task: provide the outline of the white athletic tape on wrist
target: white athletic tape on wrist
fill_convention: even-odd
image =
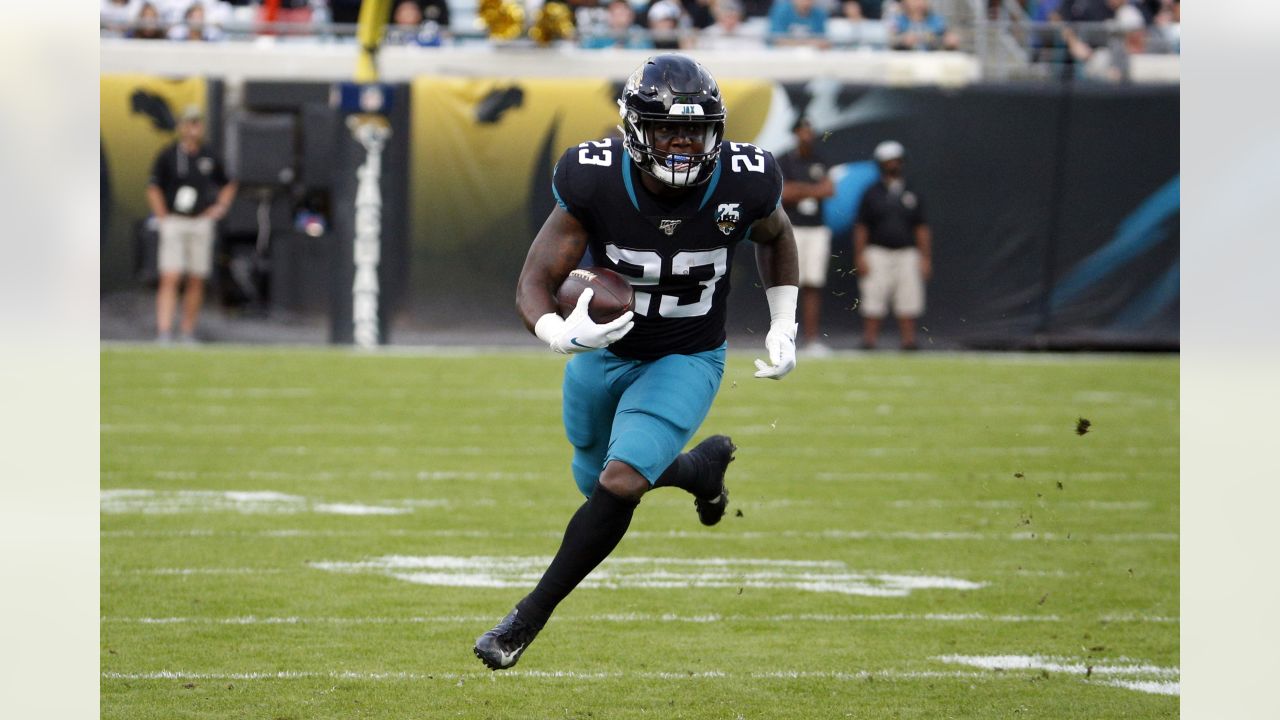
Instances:
[[[767,288],[765,292],[770,311],[771,327],[793,328],[795,324],[796,311],[797,307],[799,288],[794,285],[780,285]]]

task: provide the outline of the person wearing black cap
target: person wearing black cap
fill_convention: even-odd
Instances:
[[[909,351],[917,348],[915,329],[916,320],[923,314],[925,302],[925,284],[932,274],[932,235],[926,222],[921,197],[903,178],[904,148],[900,143],[891,140],[880,143],[872,155],[880,167],[881,178],[864,193],[859,207],[854,230],[855,259],[860,297],[859,306],[863,321],[863,347],[870,350],[876,346],[882,321],[891,307],[898,320],[902,348]]]

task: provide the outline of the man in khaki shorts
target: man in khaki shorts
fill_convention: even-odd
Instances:
[[[815,146],[815,133],[807,119],[801,116],[792,127],[796,140],[796,147],[777,159],[784,181],[782,196],[783,208],[792,224],[799,257],[801,328],[805,351],[814,355],[824,355],[831,351],[820,339],[819,330],[822,288],[826,285],[831,249],[831,231],[823,222],[822,201],[834,195],[834,186],[829,174],[829,164]]]
[[[148,204],[159,225],[159,247],[158,258],[159,282],[156,306],[157,337],[162,343],[171,340],[173,319],[177,304],[179,285],[186,274],[180,330],[183,342],[195,342],[195,328],[203,301],[205,280],[211,270],[216,221],[225,215],[237,190],[237,183],[228,178],[224,166],[204,143],[204,117],[199,107],[191,106],[183,112],[178,127],[178,140],[162,149],[155,159],[147,191]]]
[[[870,350],[876,346],[882,322],[891,308],[898,319],[902,349],[917,350],[916,322],[925,309],[925,284],[932,274],[931,252],[932,239],[919,194],[902,179],[904,147],[894,140],[878,144],[873,154],[881,173],[880,180],[867,189],[862,198],[855,223],[854,234],[855,258],[860,296],[859,308],[863,319],[863,347]]]

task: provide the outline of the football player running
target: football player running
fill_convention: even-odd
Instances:
[[[715,79],[696,61],[676,53],[649,58],[628,80],[619,99],[622,138],[585,142],[564,152],[552,175],[556,205],[532,243],[517,285],[517,307],[527,327],[555,351],[573,355],[565,367],[562,420],[574,449],[572,473],[586,500],[569,521],[560,548],[536,587],[495,627],[478,638],[473,652],[492,670],[513,667],[562,600],[618,545],[643,495],[653,487],[675,486],[693,494],[699,521],[708,526],[721,521],[729,499],[723,476],[736,448],[727,436],[714,435],[681,454],[706,416],[721,383],[726,353],[726,301],[735,247],[744,239],[752,242],[772,319],[765,341],[768,361],[756,360],[757,378],[781,379],[794,368],[798,263],[792,228],[780,202],[783,178],[772,156],[756,146],[724,140],[725,110]],[[589,253],[589,264],[610,268],[628,277],[635,291],[635,309],[608,323],[596,324],[585,313],[592,291],[583,291],[576,310],[565,319],[557,315],[556,289]]]

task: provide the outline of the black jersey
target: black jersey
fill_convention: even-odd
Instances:
[[[855,222],[867,226],[869,244],[896,249],[916,246],[915,228],[926,223],[922,201],[912,187],[904,183],[900,188],[892,189],[882,180],[870,186],[864,193],[860,203]]]
[[[218,191],[230,181],[224,167],[207,145],[202,144],[195,154],[188,154],[182,147],[181,143],[175,142],[162,149],[155,158],[149,183],[158,186],[164,195],[166,207],[170,212],[181,215],[197,216],[216,203]]]
[[[582,223],[589,235],[589,264],[613,269],[629,279],[636,291],[635,328],[608,349],[621,357],[650,360],[671,354],[690,354],[715,349],[725,341],[726,301],[730,288],[729,274],[737,244],[748,237],[751,224],[771,214],[781,201],[782,178],[773,155],[751,144],[723,141],[719,158],[709,181],[673,198],[654,196],[642,186],[641,172],[616,138],[583,143],[564,152],[554,171],[553,192],[559,205]]]
[[[829,171],[829,163],[816,151],[804,158],[796,148],[777,159],[785,181],[796,181],[806,183],[819,183],[826,177]],[[812,198],[806,198],[796,203],[784,204],[784,208],[793,226],[815,227],[824,225],[822,210],[822,201]]]

